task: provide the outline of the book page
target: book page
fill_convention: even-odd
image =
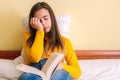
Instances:
[[[45,73],[48,78],[50,78],[53,72],[54,71],[55,71],[57,65],[60,63],[64,56],[64,54],[60,53],[52,53],[45,64],[44,65],[41,71]]]
[[[42,77],[44,79],[42,80],[47,80],[47,78],[45,74],[43,72],[36,68],[28,65],[22,64],[20,64],[16,66],[17,69],[24,72],[29,73],[37,74],[38,75]]]

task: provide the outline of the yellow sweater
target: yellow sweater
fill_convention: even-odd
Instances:
[[[37,63],[41,60],[43,51],[44,49],[44,32],[39,30],[39,31],[36,32],[36,35],[33,43],[31,48],[29,48],[27,44],[27,40],[30,36],[30,32],[26,32],[24,36],[24,46],[26,57],[26,64],[29,64],[31,62]],[[74,50],[71,44],[70,40],[64,37],[62,37],[62,38],[64,42],[65,50],[66,54],[65,52],[65,57],[66,63],[63,63],[64,69],[65,70],[73,77],[71,78],[79,78],[81,74],[81,72],[79,64]],[[49,51],[45,56],[42,57],[47,58],[49,57],[49,56],[52,52]],[[57,51],[57,48],[56,47],[54,51],[58,52]]]

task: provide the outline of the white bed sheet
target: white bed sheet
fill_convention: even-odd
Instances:
[[[98,59],[96,60],[79,60],[79,63],[82,71],[82,75],[80,79],[81,80],[120,80],[120,59]],[[16,65],[12,60],[8,60],[0,59],[0,64],[1,62],[0,67],[0,80],[17,80],[17,77],[21,75],[19,74],[23,74],[21,72],[17,71],[15,67]]]
[[[81,67],[82,72],[82,76],[81,76],[80,80],[120,80],[120,59],[98,59],[94,60],[79,60],[79,63]]]

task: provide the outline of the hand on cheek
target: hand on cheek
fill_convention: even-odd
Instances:
[[[41,20],[36,17],[32,17],[34,18],[31,18],[30,23],[32,27],[33,28],[37,30],[42,30],[43,32],[43,26],[40,21]]]

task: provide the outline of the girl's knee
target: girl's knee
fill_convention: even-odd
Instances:
[[[70,75],[67,71],[63,70],[59,70],[55,71],[55,72],[52,77],[51,80],[72,80],[72,79]]]
[[[40,77],[37,75],[30,73],[24,73],[17,79],[20,80],[42,80],[41,77]]]

